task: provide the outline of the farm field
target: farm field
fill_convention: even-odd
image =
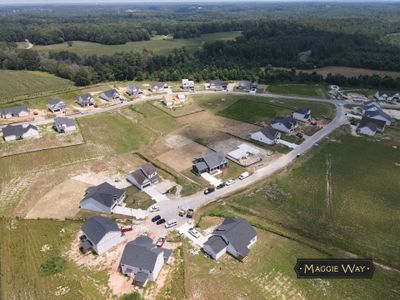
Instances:
[[[336,66],[326,66],[328,67],[324,67],[312,70],[300,70],[298,71],[306,72],[310,73],[315,71],[317,73],[325,77],[330,73],[333,74],[339,74],[343,75],[347,77],[357,77],[361,75],[374,75],[374,74],[382,76],[386,76],[395,77],[395,78],[400,77],[400,72],[387,71],[367,69],[361,68],[346,67]]]
[[[145,49],[149,50],[161,55],[168,54],[174,49],[184,47],[190,51],[194,51],[198,49],[206,42],[210,42],[218,40],[233,40],[242,33],[238,31],[232,32],[224,32],[204,34],[197,38],[183,39],[169,39],[171,38],[163,39],[157,38],[147,41],[130,42],[122,45],[104,45],[96,43],[78,41],[74,41],[72,47],[71,47],[66,43],[43,46],[34,46],[33,49],[40,52],[59,51],[68,51],[76,53],[80,55],[111,55],[120,52],[141,51]]]
[[[298,257],[307,257],[320,258],[330,256],[306,245],[262,229],[257,229],[258,237],[256,244],[251,248],[250,253],[244,262],[239,262],[229,255],[225,255],[217,261],[210,259],[201,253],[194,255],[189,251],[189,247],[184,248],[185,272],[185,283],[186,295],[189,299],[195,296],[201,299],[221,299],[221,295],[224,299],[233,299],[239,295],[246,299],[354,299],[355,294],[357,299],[375,299],[382,296],[386,299],[397,299],[396,291],[400,279],[398,274],[378,268],[375,272],[373,280],[297,280],[296,275],[293,269]],[[230,209],[219,205],[213,205],[207,209],[212,214],[214,209],[221,208],[222,212]]]
[[[73,84],[70,80],[63,79],[47,73],[30,71],[20,71],[0,70],[0,103],[9,102],[12,100],[17,100],[26,95],[35,96],[39,96],[52,93],[58,91],[68,90],[73,88]]]
[[[333,116],[333,107],[329,104],[324,104],[300,101],[302,102],[290,100],[274,100],[262,98],[248,97],[238,96],[236,102],[218,112],[218,115],[249,123],[256,123],[269,122],[276,117],[280,116],[284,117],[290,115],[294,109],[302,107],[307,107],[311,109],[313,118],[327,117],[329,118]]]
[[[0,278],[0,299],[7,299],[67,299],[81,299],[85,297],[89,299],[104,299],[107,292],[107,271],[91,270],[80,268],[64,256],[79,229],[81,223],[76,221],[32,220],[0,219],[0,268],[2,276]],[[40,266],[49,260],[60,256],[64,266],[58,274],[40,275]]]
[[[389,265],[400,266],[399,254],[400,240],[398,233],[398,224],[400,220],[399,205],[398,199],[400,174],[396,165],[400,161],[399,149],[392,146],[400,146],[398,139],[388,131],[384,139],[378,141],[365,138],[357,138],[345,133],[339,133],[323,144],[311,155],[292,169],[289,173],[265,181],[253,189],[232,198],[232,202],[241,207],[250,208],[259,215],[273,222],[281,224],[288,228],[295,228],[297,232],[305,235],[359,254],[366,257],[371,257],[384,261]]]
[[[302,84],[272,84],[268,86],[267,91],[273,93],[288,95],[306,96],[315,97],[326,98],[327,94],[327,87],[325,86],[320,85]]]

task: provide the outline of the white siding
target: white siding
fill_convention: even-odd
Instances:
[[[100,212],[110,213],[112,212],[111,209],[103,205],[92,198],[89,198],[82,202],[81,201],[80,207],[83,209],[85,209]]]
[[[294,119],[304,122],[306,122],[309,120],[305,118],[304,119],[304,115],[296,112],[293,112],[293,115],[292,115]]]
[[[251,139],[261,142],[265,144],[271,145],[277,142],[275,141],[277,140],[272,140],[267,137],[259,131],[257,132],[255,132],[250,135]]]
[[[361,134],[370,136],[374,136],[376,132],[372,131],[370,128],[366,127],[361,127],[363,128],[359,128],[358,132]]]
[[[277,130],[283,132],[288,133],[292,132],[281,123],[275,123],[270,125],[272,126],[272,127]]]
[[[103,254],[104,253],[113,247],[119,244],[123,239],[122,233],[119,231],[113,231],[115,232],[110,232],[106,234],[103,238],[98,244],[93,246],[94,251],[99,255]]]
[[[37,130],[30,128],[32,129],[30,129],[22,135],[22,138],[35,138],[39,137],[39,132]]]

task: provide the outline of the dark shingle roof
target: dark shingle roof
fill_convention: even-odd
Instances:
[[[216,80],[212,80],[208,83],[211,85],[216,86],[226,86],[228,83],[224,81],[218,79]]]
[[[115,204],[116,200],[120,198],[125,192],[124,191],[113,186],[106,182],[94,187],[90,187],[86,190],[86,194],[85,196],[81,201],[81,202],[86,200],[90,198],[92,198],[105,206],[110,208]]]
[[[1,110],[0,111],[4,114],[14,114],[12,115],[18,114],[22,112],[28,112],[28,108],[25,106],[15,106],[11,107],[5,108]]]
[[[365,112],[365,115],[364,116],[371,118],[375,117],[376,116],[381,116],[386,119],[388,120],[392,120],[392,119],[389,115],[384,112],[380,110],[376,110],[378,111],[369,111]]]
[[[130,174],[138,183],[138,184],[142,185],[146,180],[148,180],[147,178],[141,169],[138,169],[136,170]]]
[[[206,164],[209,168],[214,168],[226,163],[226,159],[223,153],[219,152],[214,152],[204,156],[203,159]]]
[[[276,138],[278,135],[279,134],[277,130],[276,130],[272,127],[268,125],[260,130],[263,135],[272,140]]]
[[[165,84],[166,83],[160,82],[152,82],[154,83],[150,83],[150,88],[152,89],[157,88],[161,89],[159,88],[164,88]]]
[[[115,89],[109,89],[111,90],[107,90],[103,92],[102,91],[101,97],[107,99],[112,99],[118,95],[119,94],[117,90]]]
[[[145,173],[145,174],[149,175],[155,173],[157,173],[157,171],[155,167],[154,167],[152,163],[149,162],[145,164],[140,167]]]
[[[397,94],[399,94],[399,92],[387,91],[378,91],[378,94],[379,96],[386,95],[389,97],[391,97]]]
[[[208,246],[216,253],[218,253],[222,250],[227,247],[227,244],[222,237],[218,236],[211,236],[204,244],[204,246]]]
[[[104,217],[99,216],[95,216],[88,219],[87,220],[82,226],[82,230],[86,236],[92,243],[96,244],[101,241],[101,240],[107,233],[115,231],[120,231],[120,230],[117,224],[112,220]]]
[[[386,124],[386,122],[382,120],[372,119],[368,117],[363,117],[360,122],[358,128],[362,128],[367,127],[371,130],[375,132],[375,131],[380,130],[380,131],[383,130]]]
[[[273,124],[278,123],[282,123],[285,127],[289,129],[293,128],[296,124],[296,123],[295,119],[291,116],[285,118],[279,117],[274,119],[271,123]]]
[[[55,105],[65,105],[65,102],[63,100],[59,99],[53,99],[48,101],[48,105],[52,106]]]
[[[73,126],[75,125],[74,120],[72,118],[64,117],[56,117],[54,120],[54,124],[56,127],[60,127],[64,126],[64,125],[68,127]]]
[[[300,108],[294,111],[297,113],[302,114],[304,115],[310,113],[310,109],[308,108]]]
[[[30,129],[33,129],[38,130],[37,127],[31,124],[29,124],[29,125],[25,127],[22,125],[8,125],[2,128],[3,135],[6,137],[7,136],[14,136],[14,135],[18,137],[23,135],[25,133]]]

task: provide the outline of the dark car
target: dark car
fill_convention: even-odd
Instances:
[[[217,189],[220,189],[226,186],[226,184],[227,183],[223,182],[217,186]]]
[[[211,193],[215,191],[215,188],[209,188],[205,190],[204,193],[206,195]]]
[[[159,221],[161,218],[161,216],[159,215],[154,216],[151,220],[153,222]]]
[[[193,209],[189,209],[188,208],[186,217],[188,218],[192,218],[194,213],[194,210]]]
[[[163,219],[159,219],[156,223],[158,225],[162,224],[166,222],[166,220],[162,218]]]

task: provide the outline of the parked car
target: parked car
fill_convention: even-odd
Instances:
[[[226,186],[229,186],[235,183],[235,180],[233,179],[229,179],[231,180],[228,180],[225,182]]]
[[[200,233],[195,229],[194,228],[190,228],[188,231],[193,237],[198,238],[200,237]]]
[[[215,191],[215,188],[207,188],[204,192],[205,195],[209,194]]]
[[[188,218],[192,218],[194,214],[194,210],[192,209],[188,209],[187,212],[186,217]]]
[[[122,233],[133,231],[133,227],[131,226],[129,227],[122,227],[121,230]]]
[[[225,187],[226,183],[225,185],[225,182],[223,182],[220,184],[215,188],[220,189],[224,187]]]
[[[177,225],[177,220],[175,219],[171,219],[173,220],[169,220],[167,223],[166,221],[165,228],[170,228]]]
[[[158,225],[160,225],[166,222],[167,221],[163,218],[161,219],[160,219],[155,223]]]
[[[151,220],[152,222],[156,222],[160,220],[161,218],[161,216],[159,215],[154,216]]]
[[[162,247],[164,244],[166,240],[165,238],[161,237],[160,237],[157,242],[156,245],[158,247]]]
[[[317,121],[313,118],[311,119],[310,120],[310,124],[313,125],[317,125]]]
[[[160,211],[160,209],[159,205],[155,205],[151,206],[149,211],[151,212],[155,212]]]
[[[178,214],[179,216],[184,217],[186,213],[186,210],[184,209],[180,209]]]
[[[302,138],[303,138],[304,134],[301,132],[297,132],[296,135],[297,137]]]
[[[250,176],[249,172],[242,172],[244,173],[240,174],[239,179],[242,180]]]

